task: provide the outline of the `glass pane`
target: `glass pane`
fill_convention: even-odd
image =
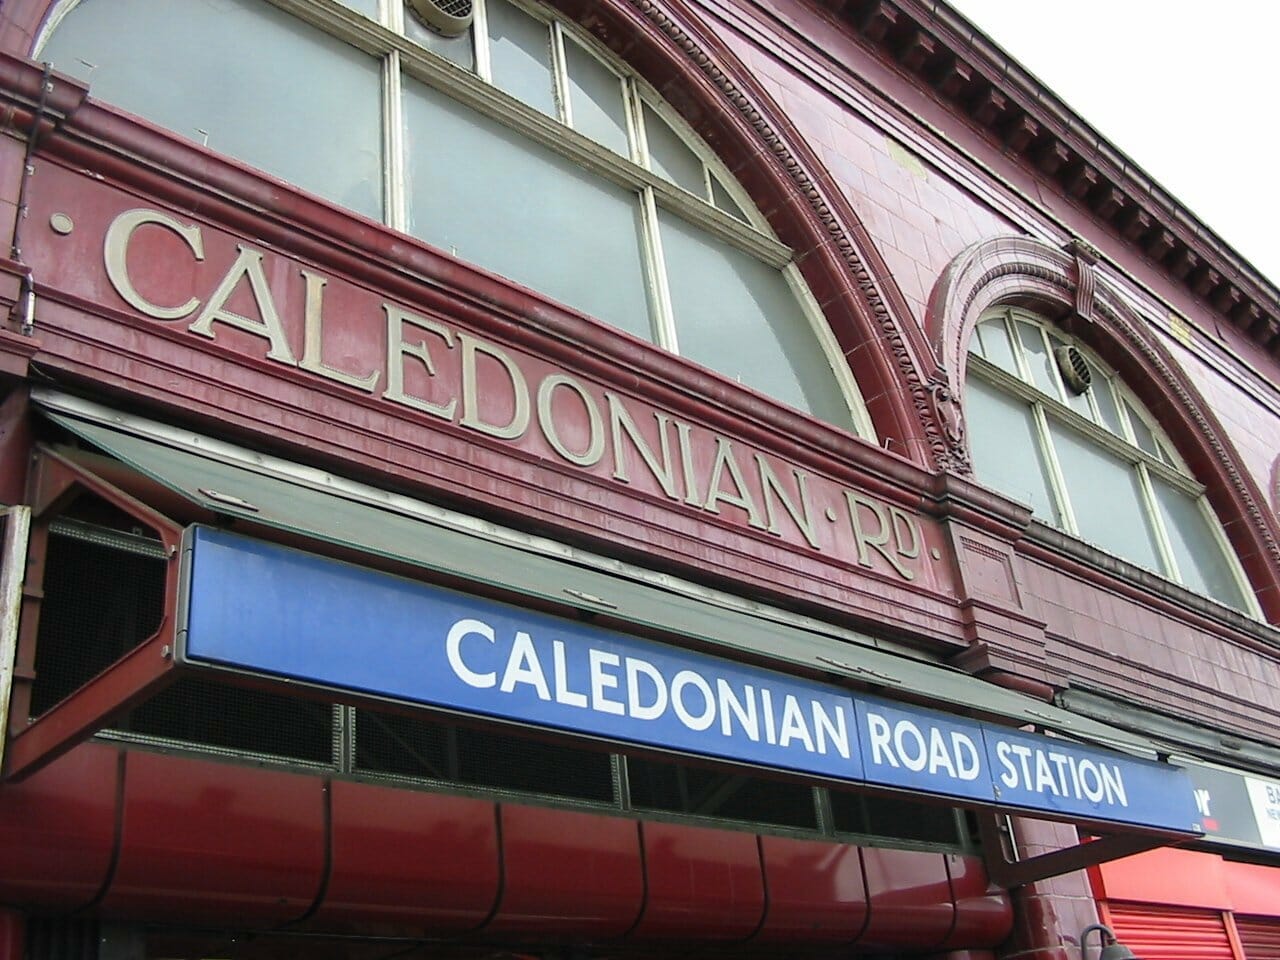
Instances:
[[[502,0],[491,0],[486,5],[492,75],[494,84],[533,107],[552,116],[557,115],[550,61],[550,33],[548,25],[522,12]]]
[[[1126,401],[1125,406],[1137,445],[1140,449],[1158,459],[1162,458],[1153,432],[1131,404]]]
[[[340,0],[340,2],[374,20],[378,19],[378,0]]]
[[[86,0],[69,13],[41,54],[59,69],[90,82],[93,95],[367,216],[382,217],[380,69],[377,61],[274,7],[254,0],[191,0],[185,3],[158,3],[153,0]]]
[[[806,317],[781,272],[708,235],[667,211],[659,211],[660,234],[681,354],[776,399],[848,430],[852,418],[834,373]]]
[[[1115,435],[1124,437],[1111,381],[1091,366],[1091,370],[1094,374],[1094,380],[1090,392],[1097,403],[1102,420],[1102,424]]]
[[[630,156],[621,79],[570,39],[566,38],[564,44],[573,128],[626,158]]]
[[[658,175],[704,199],[707,195],[702,162],[677,134],[646,104],[643,111],[646,139],[649,151],[650,167]]]
[[[461,36],[453,37],[445,37],[425,27],[407,7],[404,14],[405,36],[416,43],[446,58],[468,70],[475,70],[475,60],[473,44],[473,31],[469,29]]]
[[[723,185],[713,176],[711,180],[712,186],[712,197],[714,205],[724,212],[744,223],[750,222],[747,216],[729,194]]]
[[[1007,495],[1031,506],[1037,518],[1048,523],[1061,525],[1059,514],[1055,507],[1047,472],[1041,457],[1034,419],[1029,405],[1005,394],[976,377],[970,377],[966,390],[965,406],[970,445],[975,473],[980,480]]]
[[[404,102],[410,204],[408,229],[416,236],[647,339],[651,337],[639,243],[639,204],[636,195],[601,179],[425,85],[406,77]]]
[[[1189,588],[1240,610],[1247,609],[1239,584],[1207,517],[1200,498],[1192,497],[1153,476],[1153,486],[1169,539],[1185,585]]]
[[[1004,317],[995,317],[981,322],[975,330],[982,346],[982,355],[992,363],[1016,377],[1018,373],[1010,343]]]
[[[1055,399],[1062,400],[1056,383],[1053,365],[1054,361],[1048,350],[1040,327],[1021,321],[1014,321],[1033,383],[1042,392]]]
[[[1131,562],[1155,571],[1161,570],[1135,466],[1090,443],[1087,439],[1060,424],[1050,421],[1050,432],[1081,537]]]

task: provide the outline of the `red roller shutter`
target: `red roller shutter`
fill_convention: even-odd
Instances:
[[[1241,960],[1234,955],[1221,911],[1110,902],[1106,904],[1110,925],[1119,940],[1131,949],[1140,960]],[[1096,945],[1091,942],[1089,953],[1094,957]]]
[[[1236,915],[1235,922],[1246,960],[1280,960],[1280,920],[1243,917]]]

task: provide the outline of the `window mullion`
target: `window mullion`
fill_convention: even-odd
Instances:
[[[1191,477],[1156,459],[1124,438],[1113,433],[1098,422],[1092,422],[1068,406],[1055,402],[1046,406],[1046,417],[1051,417],[1077,433],[1082,434],[1094,445],[1130,462],[1141,462],[1163,479],[1192,496],[1201,496],[1205,488]],[[970,368],[998,389],[1029,403],[1039,403],[1048,395],[976,353],[969,353]],[[1106,383],[1099,385],[1099,389],[1108,388]]]
[[[492,84],[492,65],[488,40],[487,13],[487,8],[485,0],[474,0],[472,31],[474,39],[475,72],[480,79],[487,83]]]
[[[1032,402],[1031,407],[1037,435],[1040,456],[1048,472],[1051,491],[1060,515],[1058,525],[1075,536],[1079,536],[1079,527],[1073,511],[1066,481],[1052,441],[1044,406],[1038,402]]]
[[[1021,381],[1034,387],[1035,383],[1021,340],[1014,314],[1011,310],[1001,310],[1001,317],[1011,348],[1018,376]]]
[[[398,34],[404,34],[404,0],[379,0],[379,22]]]
[[[656,344],[673,353],[679,353],[678,340],[658,225],[657,207],[652,188],[645,187],[639,193],[641,220],[642,250],[649,290],[651,323]]]
[[[334,712],[335,766],[340,773],[348,774],[354,772],[356,765],[355,761],[356,753],[355,734],[356,708],[335,703]]]
[[[569,93],[570,88],[568,78],[567,61],[564,49],[565,38],[562,25],[559,20],[552,20],[550,26],[550,64],[554,96],[560,121],[569,127],[573,128],[572,110]]]
[[[1070,393],[1064,381],[1060,370],[1055,352],[1055,343],[1043,326],[1036,324],[1045,347],[1050,376],[1058,393],[1057,401],[1070,409]]]
[[[646,141],[641,118],[641,100],[638,87],[634,78],[626,75],[622,80],[624,104],[630,153],[629,159],[634,163],[648,170],[649,164]]]
[[[1139,462],[1134,465],[1138,476],[1144,509],[1147,514],[1151,529],[1154,531],[1158,553],[1165,572],[1165,576],[1181,584],[1185,583],[1178,564],[1158,503],[1148,468],[1144,463]]]
[[[399,51],[392,50],[383,60],[383,125],[384,221],[394,229],[404,232],[408,229],[404,124],[403,111],[403,87]]]

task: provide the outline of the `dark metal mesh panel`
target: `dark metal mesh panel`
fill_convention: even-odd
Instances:
[[[331,704],[305,700],[262,691],[234,687],[198,678],[184,678],[133,710],[114,729],[208,747],[328,764],[333,762],[334,712]]]
[[[32,917],[27,920],[25,960],[98,960],[98,927],[96,922]]]
[[[614,803],[613,771],[608,754],[521,737],[510,733],[476,729],[438,721],[362,709],[356,711],[355,744],[355,770],[454,783],[461,785],[534,793],[605,803]]]
[[[867,795],[831,790],[830,797],[834,826],[838,832],[860,834],[898,840],[906,840],[949,845],[960,845],[961,839],[954,810],[948,807],[919,804],[906,799]]]
[[[158,630],[163,612],[165,560],[140,555],[106,545],[50,533],[48,547],[35,660],[36,678],[32,688],[31,715],[39,716]]]
[[[627,767],[632,807],[699,815],[717,818],[813,829],[818,827],[813,788],[802,784],[758,778],[739,773],[718,771],[644,759],[628,758]]]

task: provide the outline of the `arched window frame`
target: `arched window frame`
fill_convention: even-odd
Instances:
[[[1193,499],[1227,567],[1249,615],[1260,619],[1262,612],[1233,549],[1205,496],[1206,488],[1194,478],[1171,441],[1135,393],[1127,387],[1119,374],[1085,345],[1046,318],[1026,308],[1002,305],[983,311],[969,340],[968,376],[980,378],[1001,392],[1031,406],[1039,455],[1045,467],[1056,518],[1040,518],[1078,538],[1087,540],[1073,506],[1080,492],[1071,490],[1049,425],[1052,421],[1133,467],[1146,526],[1153,535],[1159,574],[1181,585],[1187,585],[1153,483],[1153,476]],[[1046,363],[1047,383],[1040,381],[1019,335],[1028,327],[1039,331],[1048,357],[1056,343],[1079,350],[1088,363],[1094,378],[1090,390],[1076,395],[1066,387],[1056,363]],[[1000,323],[1011,344],[1012,371],[984,355],[984,331]],[[1114,418],[1109,418],[1100,400],[1108,396]]]
[[[566,88],[564,43],[575,43],[617,75],[627,92],[630,156],[624,157],[568,126],[568,101],[558,95],[555,117],[542,112],[493,84],[485,43],[475,42],[475,69],[463,68],[431,47],[415,41],[403,0],[371,0],[378,10],[373,17],[359,12],[360,0],[266,0],[274,6],[382,61],[383,223],[407,233],[407,197],[402,90],[405,76],[421,82],[618,186],[638,192],[644,223],[643,249],[653,343],[679,356],[680,352],[656,217],[659,210],[668,210],[687,223],[780,272],[832,372],[850,419],[843,426],[862,438],[876,443],[877,435],[861,391],[838,340],[797,265],[793,249],[780,241],[749,195],[717,155],[640,74],[598,42],[592,35],[552,8],[526,0],[503,0],[550,26],[551,60],[558,91]],[[668,125],[703,164],[709,196],[700,198],[650,170],[642,118],[642,103]],[[55,0],[33,44],[36,56],[64,18],[82,0]],[[477,0],[471,37],[486,37],[485,0]],[[712,180],[724,191],[742,218],[715,206]]]
[[[968,374],[968,343],[985,311],[1000,305],[1022,305],[1059,323],[1121,375],[1126,384],[1177,443],[1177,454],[1205,486],[1206,496],[1246,577],[1250,592],[1268,623],[1280,623],[1280,525],[1207,402],[1182,372],[1166,346],[1153,334],[1153,322],[1136,313],[1129,299],[1116,292],[1097,265],[1097,252],[1075,240],[1061,247],[1027,237],[1002,236],[974,244],[957,256],[940,276],[930,296],[925,333],[942,370],[947,393],[962,398]],[[954,430],[957,446],[967,448],[967,426],[961,417]],[[962,473],[968,471],[966,455],[957,456]],[[1226,619],[1244,627],[1245,621]]]

